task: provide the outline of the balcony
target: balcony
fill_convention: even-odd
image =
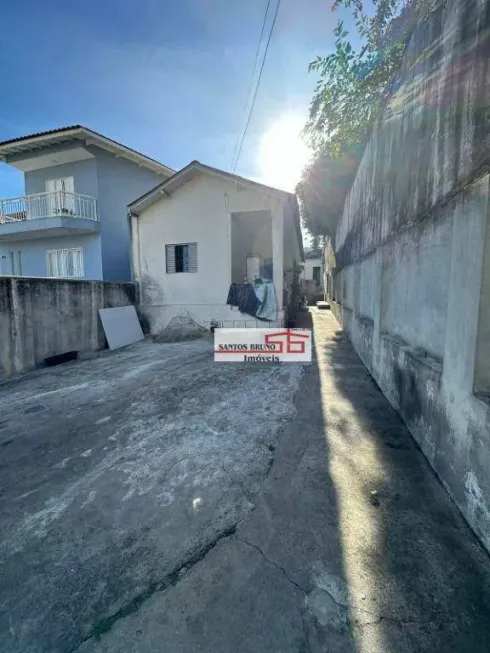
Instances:
[[[99,225],[96,199],[90,196],[60,191],[51,192],[28,195],[23,197],[0,200],[0,241],[9,240],[21,240],[45,237],[69,235],[76,233],[93,233],[99,231]]]

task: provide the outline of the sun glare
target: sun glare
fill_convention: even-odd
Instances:
[[[304,126],[304,119],[298,116],[285,116],[276,121],[264,136],[260,147],[259,160],[260,173],[264,183],[288,191],[293,191],[300,178],[302,170],[311,156],[311,152],[299,134]]]

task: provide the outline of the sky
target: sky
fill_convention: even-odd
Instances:
[[[73,0],[69,2],[28,0],[19,3],[5,0],[0,9],[3,36],[0,42],[0,140],[67,125],[82,124],[179,170],[193,159],[230,171],[237,140],[244,124],[247,93],[267,0]],[[326,54],[333,46],[332,30],[342,13],[330,11],[331,0],[282,0],[251,124],[236,173],[280,186],[282,177],[271,173],[289,156],[288,130],[293,129],[292,145],[299,127],[304,123],[316,78],[308,73],[308,63],[319,54]],[[23,194],[22,173],[0,164],[0,198]]]

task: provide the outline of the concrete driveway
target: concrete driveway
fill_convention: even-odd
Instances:
[[[1,390],[1,488],[0,650],[18,653],[380,653],[489,653],[490,561],[393,410],[381,394],[330,313],[314,311],[315,360],[308,366],[213,365],[210,341],[172,345],[141,344],[130,349],[30,376]]]
[[[303,371],[297,364],[280,367],[213,363],[211,340],[177,344],[142,343],[117,353],[107,353],[92,359],[32,374],[0,389],[0,564],[0,650],[12,652],[65,652],[74,650],[85,640],[109,630],[114,622],[134,611],[151,594],[175,583],[188,565],[202,557],[250,512],[272,462],[279,427],[295,415],[293,400]]]

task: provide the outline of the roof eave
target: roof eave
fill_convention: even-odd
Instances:
[[[172,176],[175,174],[175,170],[164,165],[157,161],[102,135],[83,127],[81,129],[82,134],[86,135],[85,141],[86,145],[93,145],[107,150],[116,156],[121,152],[120,156],[139,164],[142,167],[146,167],[154,170],[155,172]]]
[[[88,146],[93,145],[110,152],[116,156],[121,156],[143,167],[147,167],[157,173],[171,176],[175,174],[174,170],[157,161],[100,134],[82,126],[70,128],[55,130],[27,138],[14,139],[6,142],[0,146],[0,160],[6,161],[9,155],[35,152],[47,147],[72,140],[81,140]]]
[[[162,197],[171,197],[171,194],[165,191],[165,186],[176,181],[180,177],[188,173],[194,169],[198,169],[206,173],[212,173],[223,176],[227,178],[251,187],[267,189],[275,194],[287,200],[291,207],[293,215],[293,219],[299,246],[301,261],[304,262],[305,258],[298,203],[296,194],[269,187],[259,183],[224,172],[201,163],[198,161],[193,161],[182,169],[142,196],[133,201],[128,207],[130,214],[139,217],[142,212]]]
[[[190,163],[144,195],[133,201],[128,207],[132,214],[138,215],[149,206],[159,199],[161,195],[170,197],[171,193],[165,192],[165,187],[176,182],[181,177],[185,176],[193,170],[199,170],[204,173],[222,177],[240,184],[253,188],[266,190],[280,197],[290,199],[295,197],[294,193],[270,187],[264,184],[238,176],[204,164],[196,160]]]
[[[68,140],[72,140],[76,138],[80,135],[80,128],[74,128],[64,132],[59,131],[51,134],[49,133],[25,139],[15,139],[7,142],[0,146],[0,158],[5,161],[8,155],[26,153],[42,149],[48,145],[59,144]]]
[[[170,181],[174,182],[181,176],[186,173],[191,169],[197,167],[196,162],[193,161],[179,171],[175,172],[171,177],[169,177],[152,189],[129,204],[128,207],[130,211],[133,215],[139,216],[141,212],[150,206],[159,199],[161,196],[170,197],[170,193],[165,190],[164,186],[168,184]]]
[[[133,215],[137,217],[147,208],[150,206],[161,197],[170,197],[170,194],[165,191],[164,189],[160,189],[159,186],[149,192],[151,193],[147,197],[143,196],[144,197],[139,198],[128,205],[129,212]]]

